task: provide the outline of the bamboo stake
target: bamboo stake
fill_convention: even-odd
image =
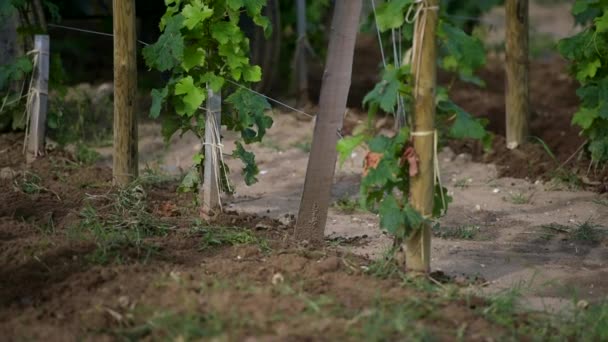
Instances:
[[[438,21],[438,10],[439,0],[428,0],[422,3],[427,9],[423,9],[416,22],[416,51],[414,51],[413,68],[416,85],[415,96],[415,106],[413,128],[413,144],[419,159],[419,173],[411,179],[410,196],[410,201],[413,207],[425,217],[431,217],[433,209],[434,174],[435,134],[435,102],[436,80],[436,33]],[[431,233],[429,224],[423,224],[406,242],[406,257],[407,269],[415,273],[428,273],[430,269],[430,259]]]
[[[219,133],[214,139],[214,135],[220,130],[221,124],[221,94],[215,94],[210,88],[208,91],[207,110],[208,109],[205,126],[205,134],[203,178],[202,186],[201,190],[202,210],[201,216],[206,217],[212,216],[213,212],[220,207],[220,199],[219,194],[220,188],[218,183],[219,169],[219,157],[215,158],[213,156],[219,156],[221,152],[217,146],[214,146],[216,142],[219,142]]]
[[[28,130],[27,151],[26,161],[29,163],[33,162],[38,156],[44,154],[46,126],[48,94],[49,62],[50,40],[48,35],[36,35],[34,47],[37,57],[36,70],[34,70],[34,78],[31,91],[33,91],[32,103],[29,107],[30,111],[29,115],[30,119]]]
[[[529,102],[529,28],[528,0],[506,0],[506,137],[507,146],[510,150],[516,148],[524,142],[528,134]]]
[[[136,32],[135,0],[113,0],[114,63],[114,120],[113,131],[114,135],[113,142],[114,147],[113,160],[113,168],[114,184],[124,186],[138,176],[137,126],[136,107],[137,83]]]
[[[334,11],[326,65],[321,90],[319,114],[316,118],[313,140],[307,168],[305,183],[295,230],[296,239],[317,243],[323,241],[333,179],[337,157],[336,145],[338,140],[338,131],[342,126],[351,81],[353,60],[355,44],[362,7],[362,0],[337,0]]]

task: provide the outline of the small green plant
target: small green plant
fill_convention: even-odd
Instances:
[[[312,145],[312,142],[308,140],[305,141],[297,142],[293,144],[293,148],[294,147],[306,153],[309,153],[311,149]]]
[[[596,204],[603,206],[608,207],[608,198],[598,198],[593,201]]]
[[[352,214],[361,209],[361,207],[359,201],[357,200],[346,197],[344,197],[335,202],[334,205],[338,210],[345,214]]]
[[[549,184],[549,189],[552,190],[554,189],[557,190],[564,188],[575,191],[581,189],[584,184],[580,177],[573,171],[562,168],[558,168],[550,173],[551,180]]]
[[[250,230],[236,227],[204,227],[198,226],[193,229],[194,234],[201,235],[201,250],[207,249],[220,246],[251,245],[256,245],[264,252],[270,251],[270,247],[267,240],[264,239],[257,236]]]
[[[532,198],[532,194],[526,194],[522,192],[516,192],[512,193],[509,193],[508,197],[504,197],[503,200],[508,201],[516,205],[521,205],[528,204],[530,203]]]
[[[555,223],[541,226],[546,229],[551,231],[568,235],[569,239],[574,241],[592,243],[598,243],[603,235],[607,234],[606,229],[603,227],[593,223],[589,220],[573,226],[562,225]]]
[[[480,231],[480,227],[472,225],[464,225],[453,228],[447,228],[443,227],[439,224],[433,225],[433,235],[440,238],[446,239],[450,239],[471,240],[475,239],[477,235]]]
[[[168,311],[156,311],[142,323],[128,328],[115,329],[111,332],[116,336],[129,341],[139,340],[151,336],[169,341],[189,341],[215,337],[224,334],[227,330],[227,322],[223,321],[218,315],[194,312],[182,313],[176,313]]]
[[[80,211],[81,221],[71,234],[74,237],[91,238],[97,247],[94,252],[89,255],[89,260],[95,264],[120,263],[125,262],[133,255],[138,259],[147,261],[149,257],[158,252],[156,247],[147,243],[145,239],[149,237],[166,235],[169,228],[167,224],[162,222],[151,214],[146,208],[145,193],[142,186],[136,182],[128,187],[109,195],[90,198],[89,201],[102,201],[108,203],[104,205],[89,203]]]
[[[283,147],[279,144],[276,140],[267,138],[260,143],[260,146],[279,152],[284,151]]]
[[[101,155],[96,151],[88,147],[82,143],[78,143],[76,146],[75,157],[78,162],[84,165],[92,165],[96,163],[100,159]]]
[[[469,187],[469,185],[472,181],[472,179],[468,178],[462,178],[464,179],[460,179],[455,182],[454,187],[462,189],[465,189]]]
[[[596,243],[600,241],[600,236],[602,232],[601,230],[602,228],[601,226],[594,224],[588,220],[579,224],[578,224],[572,229],[571,234],[572,239],[576,241],[583,242]]]
[[[14,184],[15,188],[23,193],[28,194],[38,194],[42,192],[47,191],[47,189],[41,185],[42,181],[41,177],[34,173],[25,171],[22,175],[14,180]]]

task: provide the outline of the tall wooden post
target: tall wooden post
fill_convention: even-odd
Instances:
[[[205,127],[204,148],[203,180],[201,187],[202,210],[201,217],[207,217],[220,207],[220,187],[218,182],[220,157],[221,152],[217,146],[220,142],[221,114],[221,94],[215,94],[210,88],[208,91],[207,110]]]
[[[506,142],[509,149],[515,149],[524,142],[528,134],[529,101],[529,25],[528,0],[507,0],[506,3]]]
[[[48,35],[36,35],[34,46],[37,61],[34,76],[33,89],[29,89],[32,95],[27,101],[31,101],[29,109],[29,113],[30,119],[28,129],[27,153],[26,157],[27,163],[31,162],[44,153],[46,128],[48,92],[49,66],[49,62],[50,40]]]
[[[439,0],[428,0],[423,2],[426,9],[422,10],[416,22],[415,38],[416,42],[416,48],[414,52],[413,66],[415,81],[415,102],[413,126],[413,144],[419,159],[419,173],[411,179],[410,200],[413,207],[426,218],[431,217],[433,209],[434,167],[435,109],[436,73],[436,32],[438,21],[438,10]],[[409,237],[406,242],[406,261],[408,270],[417,273],[428,273],[430,269],[431,232],[429,224],[424,224]]]
[[[136,109],[137,105],[137,71],[136,48],[136,27],[135,0],[113,0],[114,65],[114,107],[113,142],[114,146],[113,161],[113,168],[114,184],[121,186],[125,186],[138,175],[137,127]]]
[[[298,36],[296,53],[297,52],[296,58],[297,78],[297,97],[299,105],[305,105],[309,103],[308,92],[308,71],[306,57],[306,37],[307,31],[306,4],[306,0],[296,0],[297,10],[297,32]]]
[[[354,50],[362,4],[362,0],[337,0],[334,11],[326,65],[322,83],[319,108],[319,112],[316,118],[314,133],[303,192],[296,226],[295,235],[297,239],[312,242],[323,242],[331,191],[337,158],[337,151],[338,131],[342,126],[351,80]]]

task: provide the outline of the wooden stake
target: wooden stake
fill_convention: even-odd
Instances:
[[[211,216],[220,206],[220,198],[219,194],[220,188],[216,181],[219,174],[220,150],[215,144],[219,143],[220,135],[214,136],[216,132],[220,132],[221,122],[221,94],[215,94],[210,88],[208,91],[207,110],[208,109],[205,126],[205,134],[203,180],[201,187],[201,192],[202,208],[201,216],[206,217]],[[213,155],[218,157],[214,160]]]
[[[528,134],[529,102],[529,25],[528,0],[506,0],[506,138],[507,146],[510,150],[516,148],[524,142]]]
[[[296,0],[297,10],[297,28],[298,36],[296,53],[297,81],[297,91],[298,105],[303,106],[309,104],[308,91],[308,70],[306,58],[306,39],[307,29],[306,6],[306,0]]]
[[[313,139],[303,192],[296,226],[295,235],[297,239],[312,242],[318,242],[323,241],[331,190],[337,157],[336,147],[338,139],[338,131],[342,126],[350,86],[354,51],[362,5],[362,0],[337,0],[335,6],[330,37],[327,60],[321,90],[319,110],[316,120]]]
[[[48,35],[35,35],[34,48],[36,52],[37,63],[34,72],[33,90],[34,94],[30,108],[30,117],[26,160],[29,164],[39,156],[44,154],[46,126],[48,94],[49,62],[50,40]]]
[[[114,184],[124,186],[137,177],[138,173],[137,128],[137,120],[136,113],[137,97],[136,27],[135,0],[113,0],[114,63],[114,122],[113,129],[114,139],[113,168]]]
[[[422,11],[416,22],[416,32],[417,46],[414,52],[413,66],[415,81],[417,85],[415,93],[415,107],[413,125],[413,144],[419,158],[419,173],[411,179],[410,200],[413,207],[425,217],[431,217],[433,209],[434,174],[435,105],[436,77],[436,32],[438,21],[438,12],[436,8],[439,4],[439,0],[426,0],[427,9]],[[429,224],[425,224],[406,241],[406,257],[407,269],[415,273],[428,273],[430,269],[430,258],[431,236]]]

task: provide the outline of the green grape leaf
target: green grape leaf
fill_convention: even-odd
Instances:
[[[221,44],[227,44],[228,42],[237,43],[241,42],[244,37],[238,26],[234,23],[230,21],[221,21],[219,22],[214,22],[211,26],[211,34],[212,38],[216,40]]]
[[[240,88],[225,99],[225,103],[229,104],[233,107],[232,116],[232,121],[229,128],[235,128],[241,131],[244,142],[248,144],[253,142],[257,142],[261,141],[266,132],[266,130],[272,126],[273,122],[272,118],[265,114],[266,110],[271,108],[267,100],[262,96],[252,93],[245,89]],[[252,128],[257,126],[257,131]]]
[[[588,78],[593,78],[596,74],[598,70],[602,65],[602,64],[599,58],[598,58],[594,60],[594,61],[582,64],[580,67],[579,71],[577,73],[576,78],[581,82],[585,81]]]
[[[448,205],[453,201],[452,197],[448,195],[448,192],[446,188],[442,187],[437,183],[434,190],[434,197],[433,216],[435,218],[443,216],[447,213]]]
[[[261,80],[262,74],[261,68],[259,66],[255,65],[256,66],[245,67],[243,70],[243,79],[248,82],[258,82]]]
[[[584,129],[589,129],[592,125],[595,119],[599,117],[599,112],[598,108],[581,107],[574,115],[572,120],[572,124],[576,124]]]
[[[244,1],[242,0],[226,0],[226,4],[230,10],[237,11],[244,6]]]
[[[391,65],[387,65],[382,77],[382,80],[375,86],[373,90],[364,97],[363,105],[366,106],[376,105],[386,113],[395,113],[401,83],[399,79],[401,73],[400,70],[395,68]]]
[[[405,13],[407,6],[411,4],[413,0],[394,0],[385,2],[377,8],[376,15],[376,21],[379,29],[383,32],[392,29],[401,27],[404,23],[405,19]]]
[[[196,0],[189,4],[185,5],[181,13],[182,13],[185,19],[183,23],[190,31],[197,25],[202,23],[206,19],[213,15],[213,10],[206,5],[202,4],[200,0],[196,1]]]
[[[395,197],[388,193],[380,203],[379,207],[380,223],[381,228],[393,235],[401,238],[405,237],[404,230],[405,232],[406,217],[402,211]]]
[[[183,56],[182,66],[187,73],[189,71],[193,68],[199,66],[201,67],[205,65],[205,56],[206,56],[205,52],[202,48],[192,45],[185,48]]]
[[[208,84],[211,89],[216,93],[220,92],[224,84],[225,80],[223,77],[215,75],[215,74],[211,72],[208,72],[201,76],[200,83],[204,83]]]
[[[438,104],[438,108],[442,111],[452,114],[455,114],[455,120],[450,130],[450,135],[454,138],[462,139],[467,138],[481,140],[488,134],[480,120],[474,118],[460,107],[453,103],[453,102],[449,100],[447,101],[443,101]]]
[[[176,84],[174,94],[183,96],[182,100],[183,100],[184,107],[182,112],[178,111],[178,114],[192,116],[201,105],[206,98],[205,90],[194,84],[192,76],[188,76],[183,78]]]
[[[403,209],[403,213],[405,218],[406,224],[406,236],[414,230],[418,230],[421,226],[426,221],[422,215],[407,203]]]
[[[197,191],[199,186],[201,182],[199,169],[194,165],[184,177],[179,187],[178,186],[178,191],[186,193],[189,192],[193,192]]]
[[[603,16],[599,17],[594,20],[596,27],[596,32],[600,33],[607,32],[608,30],[608,10],[604,12]]]
[[[471,82],[478,85],[483,85],[483,81],[474,75],[475,71],[485,64],[486,60],[486,55],[483,43],[480,39],[471,36],[467,34],[461,29],[448,23],[442,21],[439,26],[438,31],[438,36],[443,56],[440,62],[441,67],[447,71],[458,72],[460,79],[464,81]]]
[[[179,14],[167,20],[166,28],[156,43],[146,46],[143,50],[143,55],[147,65],[160,71],[167,71],[180,64],[183,58],[184,50],[184,41],[180,31],[183,21],[183,16]]]
[[[166,99],[168,95],[168,87],[163,88],[159,90],[154,88],[151,92],[152,100],[152,104],[150,110],[150,117],[156,119],[160,114],[162,106]]]
[[[18,81],[23,79],[25,75],[31,72],[33,67],[32,62],[29,57],[25,56],[16,59],[11,63],[5,64],[0,66],[0,89],[4,89],[11,81]]]
[[[194,165],[202,165],[204,158],[203,154],[199,152],[200,153],[196,153],[193,157],[193,161]]]
[[[241,143],[237,141],[236,143],[236,148],[233,152],[233,156],[239,159],[243,162],[244,166],[243,171],[244,180],[247,185],[252,185],[258,181],[256,177],[259,172],[259,170],[255,161],[255,156],[253,153],[246,151]]]
[[[339,158],[340,166],[342,166],[346,160],[350,157],[355,148],[362,144],[366,137],[367,136],[361,135],[357,135],[355,136],[345,137],[339,140],[337,144],[337,150],[339,154]]]

